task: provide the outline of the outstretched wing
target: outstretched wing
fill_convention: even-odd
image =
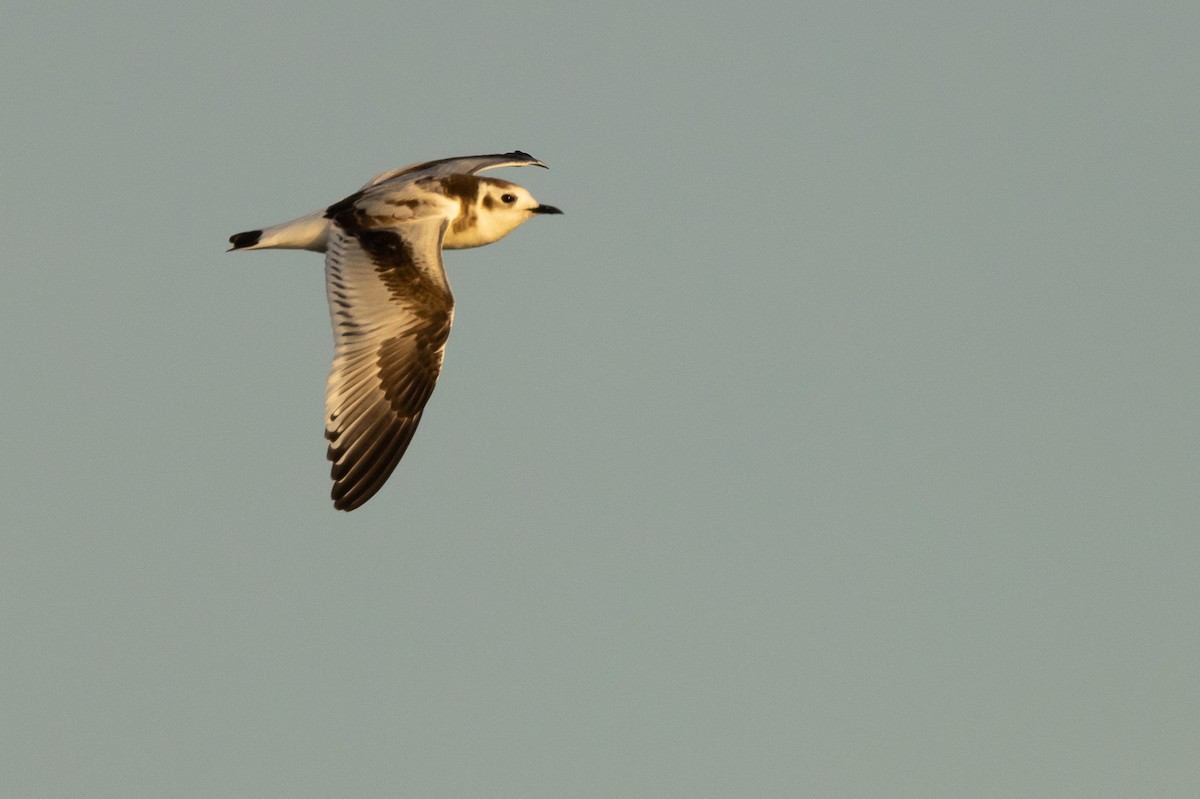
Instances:
[[[337,510],[354,510],[373,496],[388,478],[406,450],[438,378],[453,317],[453,299],[441,262],[441,244],[449,219],[437,213],[401,222],[369,216],[350,204],[332,217],[326,259],[326,282],[336,349],[326,391],[326,434],[333,481],[332,497]]]
[[[514,166],[540,166],[547,169],[545,164],[521,150],[508,153],[447,158],[413,164],[386,172],[371,179],[361,188],[365,189],[391,179],[402,176],[412,179],[420,177],[437,177],[455,174],[475,174],[484,170]]]

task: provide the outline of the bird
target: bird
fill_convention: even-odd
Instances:
[[[498,241],[534,216],[563,213],[557,207],[541,204],[525,188],[501,179],[478,177],[478,172],[504,167],[547,166],[524,151],[499,154],[456,157],[417,163],[380,174],[343,200],[291,221],[230,236],[230,251],[269,249],[301,249],[325,253],[326,290],[336,348],[325,391],[325,434],[333,484],[331,495],[336,510],[353,511],[374,496],[392,474],[408,447],[439,376],[454,314],[454,301],[443,265],[442,250],[474,248]]]

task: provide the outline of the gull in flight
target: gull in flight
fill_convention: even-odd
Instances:
[[[289,222],[230,236],[230,250],[305,249],[325,253],[326,284],[336,351],[326,386],[326,429],[335,509],[350,511],[362,505],[378,491],[395,468],[409,444],[437,380],[453,318],[453,299],[443,266],[441,250],[478,247],[499,240],[535,215],[563,213],[558,208],[538,203],[526,189],[503,180],[476,176],[483,170],[515,166],[546,166],[525,152],[450,158],[414,164],[376,176],[358,191],[333,205]]]

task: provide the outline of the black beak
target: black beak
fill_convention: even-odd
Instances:
[[[532,209],[532,213],[537,214],[562,214],[563,212],[559,209],[555,207],[546,205],[539,205]]]

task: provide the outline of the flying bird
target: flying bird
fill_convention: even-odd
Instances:
[[[441,250],[477,247],[499,240],[535,215],[563,213],[557,208],[538,203],[526,189],[504,180],[476,176],[478,172],[502,167],[546,165],[525,152],[449,158],[415,164],[378,175],[353,194],[321,210],[284,223],[230,236],[230,250],[303,249],[325,253],[326,286],[336,351],[326,386],[326,429],[335,509],[349,511],[359,507],[377,493],[403,456],[437,380],[453,318],[453,299],[443,265]]]

